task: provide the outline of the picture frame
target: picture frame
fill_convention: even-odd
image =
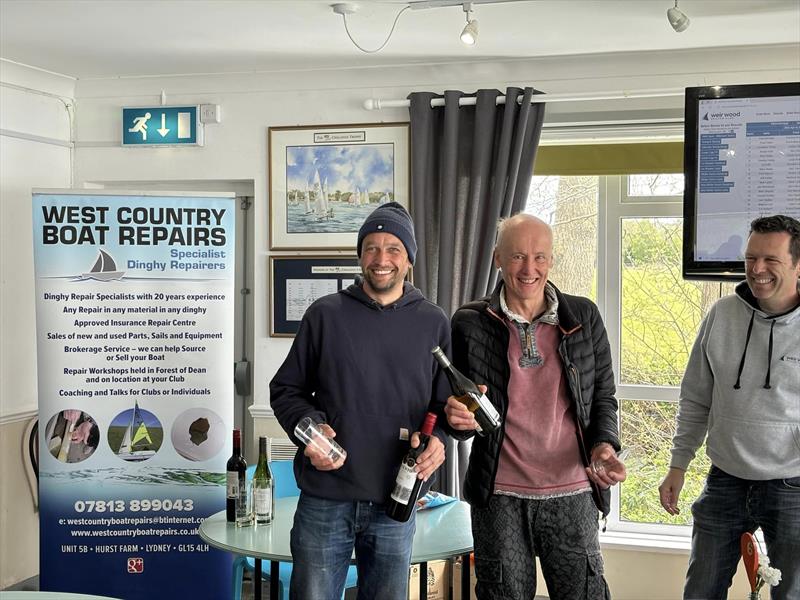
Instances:
[[[271,250],[354,250],[359,228],[368,214],[383,202],[396,201],[408,209],[410,190],[410,129],[408,123],[373,123],[373,124],[270,127],[268,131],[269,238]]]
[[[301,256],[270,256],[270,337],[294,337],[298,330],[303,315],[310,304],[321,296],[336,292],[349,286],[361,272],[357,256],[336,256],[305,255]]]

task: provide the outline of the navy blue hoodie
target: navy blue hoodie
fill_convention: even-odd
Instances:
[[[399,439],[401,430],[418,431],[428,410],[438,413],[440,422],[444,422],[443,407],[450,392],[448,383],[430,351],[438,345],[450,356],[450,328],[448,320],[441,308],[426,300],[418,289],[405,282],[403,295],[397,302],[384,306],[369,297],[357,284],[317,300],[306,311],[288,356],[270,383],[271,406],[282,428],[300,445],[293,433],[295,425],[306,415],[328,423],[337,433],[336,440],[348,453],[342,468],[332,471],[317,471],[300,450],[296,455],[294,469],[299,488],[309,494],[334,500],[386,502],[400,462],[408,447],[408,441]],[[437,427],[436,433],[444,442],[442,430]]]

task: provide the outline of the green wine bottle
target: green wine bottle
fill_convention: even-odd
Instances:
[[[432,351],[433,355],[440,364],[451,386],[453,393],[457,400],[466,406],[473,414],[478,426],[476,430],[479,435],[486,436],[498,430],[501,424],[501,416],[487,396],[481,392],[477,385],[454,367],[438,345]]]
[[[267,437],[263,436],[259,438],[259,458],[253,478],[253,494],[255,518],[256,524],[268,524],[272,522],[274,510],[274,478],[269,465],[269,461],[271,457],[271,446]]]

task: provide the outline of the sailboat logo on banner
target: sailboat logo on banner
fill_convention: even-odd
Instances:
[[[99,281],[121,280],[126,272],[117,270],[117,266],[115,261],[111,255],[103,249],[99,249],[97,258],[89,272],[82,273],[78,278],[81,280],[93,279]]]
[[[160,423],[156,417],[148,411],[141,409],[136,401],[134,408],[121,413],[113,420],[109,429],[109,444],[119,458],[127,461],[134,462],[146,460],[154,456],[160,447],[163,437],[163,431]]]

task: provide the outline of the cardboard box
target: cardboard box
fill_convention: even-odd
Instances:
[[[449,561],[445,560],[427,562],[427,596],[428,600],[450,600],[450,566]],[[415,564],[410,566],[409,585],[409,600],[419,600],[420,576],[420,564]]]
[[[453,600],[462,600],[462,560],[460,556],[459,558],[454,559],[452,565],[452,582]],[[475,585],[474,554],[470,554],[470,600],[476,600]]]

